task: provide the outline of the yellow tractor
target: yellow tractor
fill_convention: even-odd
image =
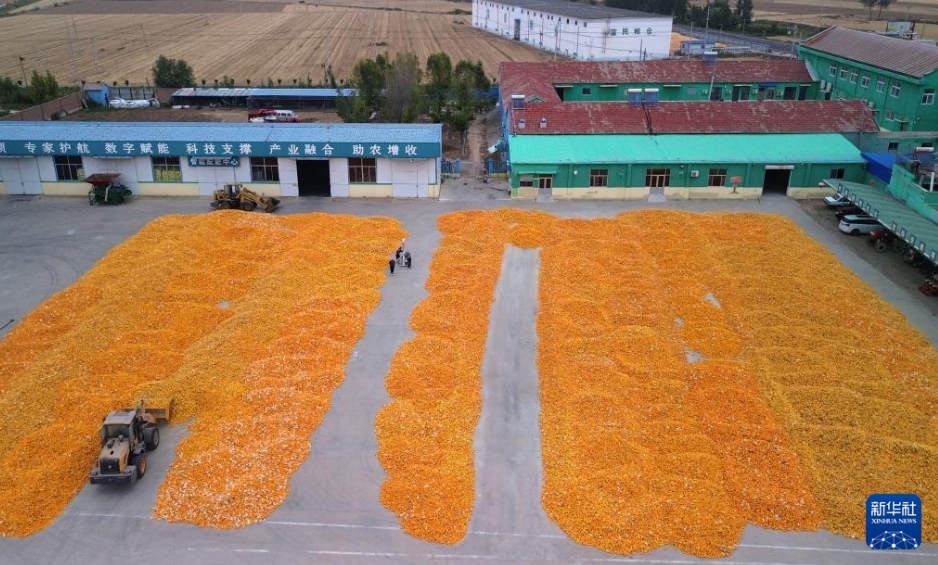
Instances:
[[[111,412],[105,417],[100,431],[101,451],[95,466],[90,475],[90,484],[131,484],[145,475],[147,467],[146,452],[153,451],[158,447],[160,440],[158,422],[169,422],[172,416],[173,400],[169,399],[162,403],[154,402],[154,406],[148,406],[143,399],[133,408]]]
[[[240,209],[246,211],[252,211],[258,207],[269,213],[273,211],[280,202],[277,198],[260,195],[238,183],[229,183],[224,185],[224,188],[214,191],[211,206],[216,209]]]

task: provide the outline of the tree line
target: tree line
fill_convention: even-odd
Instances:
[[[11,77],[0,77],[0,104],[3,108],[29,106],[43,103],[75,91],[77,87],[60,87],[55,78],[48,70],[43,75],[34,70],[28,84],[24,85],[21,80],[14,81]]]
[[[398,53],[393,60],[380,54],[373,59],[361,59],[354,67],[347,87],[356,90],[355,96],[340,96],[337,101],[337,112],[344,121],[354,123],[377,122],[410,123],[427,114],[434,122],[443,123],[458,131],[465,131],[475,114],[491,103],[485,95],[492,85],[481,63],[461,60],[454,67],[449,55],[441,52],[429,55],[424,68],[414,53]]]

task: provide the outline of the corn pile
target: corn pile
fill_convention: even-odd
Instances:
[[[155,221],[99,262],[86,276],[36,309],[0,345],[0,520],[0,536],[26,536],[50,524],[86,481],[98,452],[97,428],[106,412],[133,405],[138,398],[176,398],[175,422],[195,419],[157,496],[156,517],[214,527],[236,527],[263,519],[285,499],[290,476],[309,453],[309,437],[329,407],[331,391],[343,380],[345,363],[379,297],[375,289],[383,283],[387,256],[404,234],[396,221],[316,214],[284,217],[224,211],[196,217],[170,216]]]
[[[862,537],[865,497],[874,492],[916,492],[927,506],[936,504],[938,425],[938,356],[921,335],[787,219],[755,214],[694,214],[654,211],[623,214],[611,220],[561,220],[539,213],[500,212],[446,215],[439,220],[444,239],[431,264],[431,295],[414,314],[417,337],[404,345],[393,360],[387,386],[395,399],[378,418],[379,455],[390,476],[381,495],[386,506],[399,515],[407,532],[428,540],[454,543],[464,536],[473,498],[472,430],[478,417],[480,350],[466,351],[483,342],[502,243],[542,249],[538,319],[542,446],[545,481],[542,499],[548,514],[576,541],[625,555],[669,545],[701,557],[723,557],[735,549],[746,523],[782,530],[825,530]],[[472,264],[485,242],[493,256]],[[926,525],[925,541],[938,539],[934,526]],[[459,332],[470,326],[481,336]],[[915,399],[895,393],[911,389]]]
[[[431,295],[416,307],[410,319],[410,326],[418,335],[401,346],[393,358],[386,386],[393,400],[378,413],[376,428],[379,445],[378,458],[388,475],[381,489],[381,502],[399,517],[403,529],[416,537],[440,543],[456,543],[465,536],[474,501],[474,483],[473,434],[481,412],[481,382],[480,373],[488,327],[488,313],[501,268],[506,226],[504,215],[481,212],[460,212],[442,216],[437,222],[443,238],[433,257],[426,287]]]

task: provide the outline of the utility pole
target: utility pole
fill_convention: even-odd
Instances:
[[[28,83],[23,63],[26,59],[25,57],[21,56],[19,56],[19,63],[20,65],[23,78],[23,87],[27,86]]]

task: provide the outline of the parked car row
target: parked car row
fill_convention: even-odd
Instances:
[[[844,195],[836,194],[838,195],[825,197],[824,200],[826,205],[836,210],[836,216],[839,221],[838,229],[843,232],[854,236],[864,234],[868,234],[875,229],[883,226],[874,218],[865,213],[862,209],[854,204]]]
[[[918,288],[923,294],[930,296],[938,296],[938,265],[913,248],[874,218],[868,215],[844,196],[838,194],[824,198],[825,204],[836,211],[836,216],[839,221],[838,228],[843,232],[852,235],[868,234],[867,244],[878,252],[883,252],[891,248],[902,254],[905,263],[915,268],[926,277],[924,281]]]

